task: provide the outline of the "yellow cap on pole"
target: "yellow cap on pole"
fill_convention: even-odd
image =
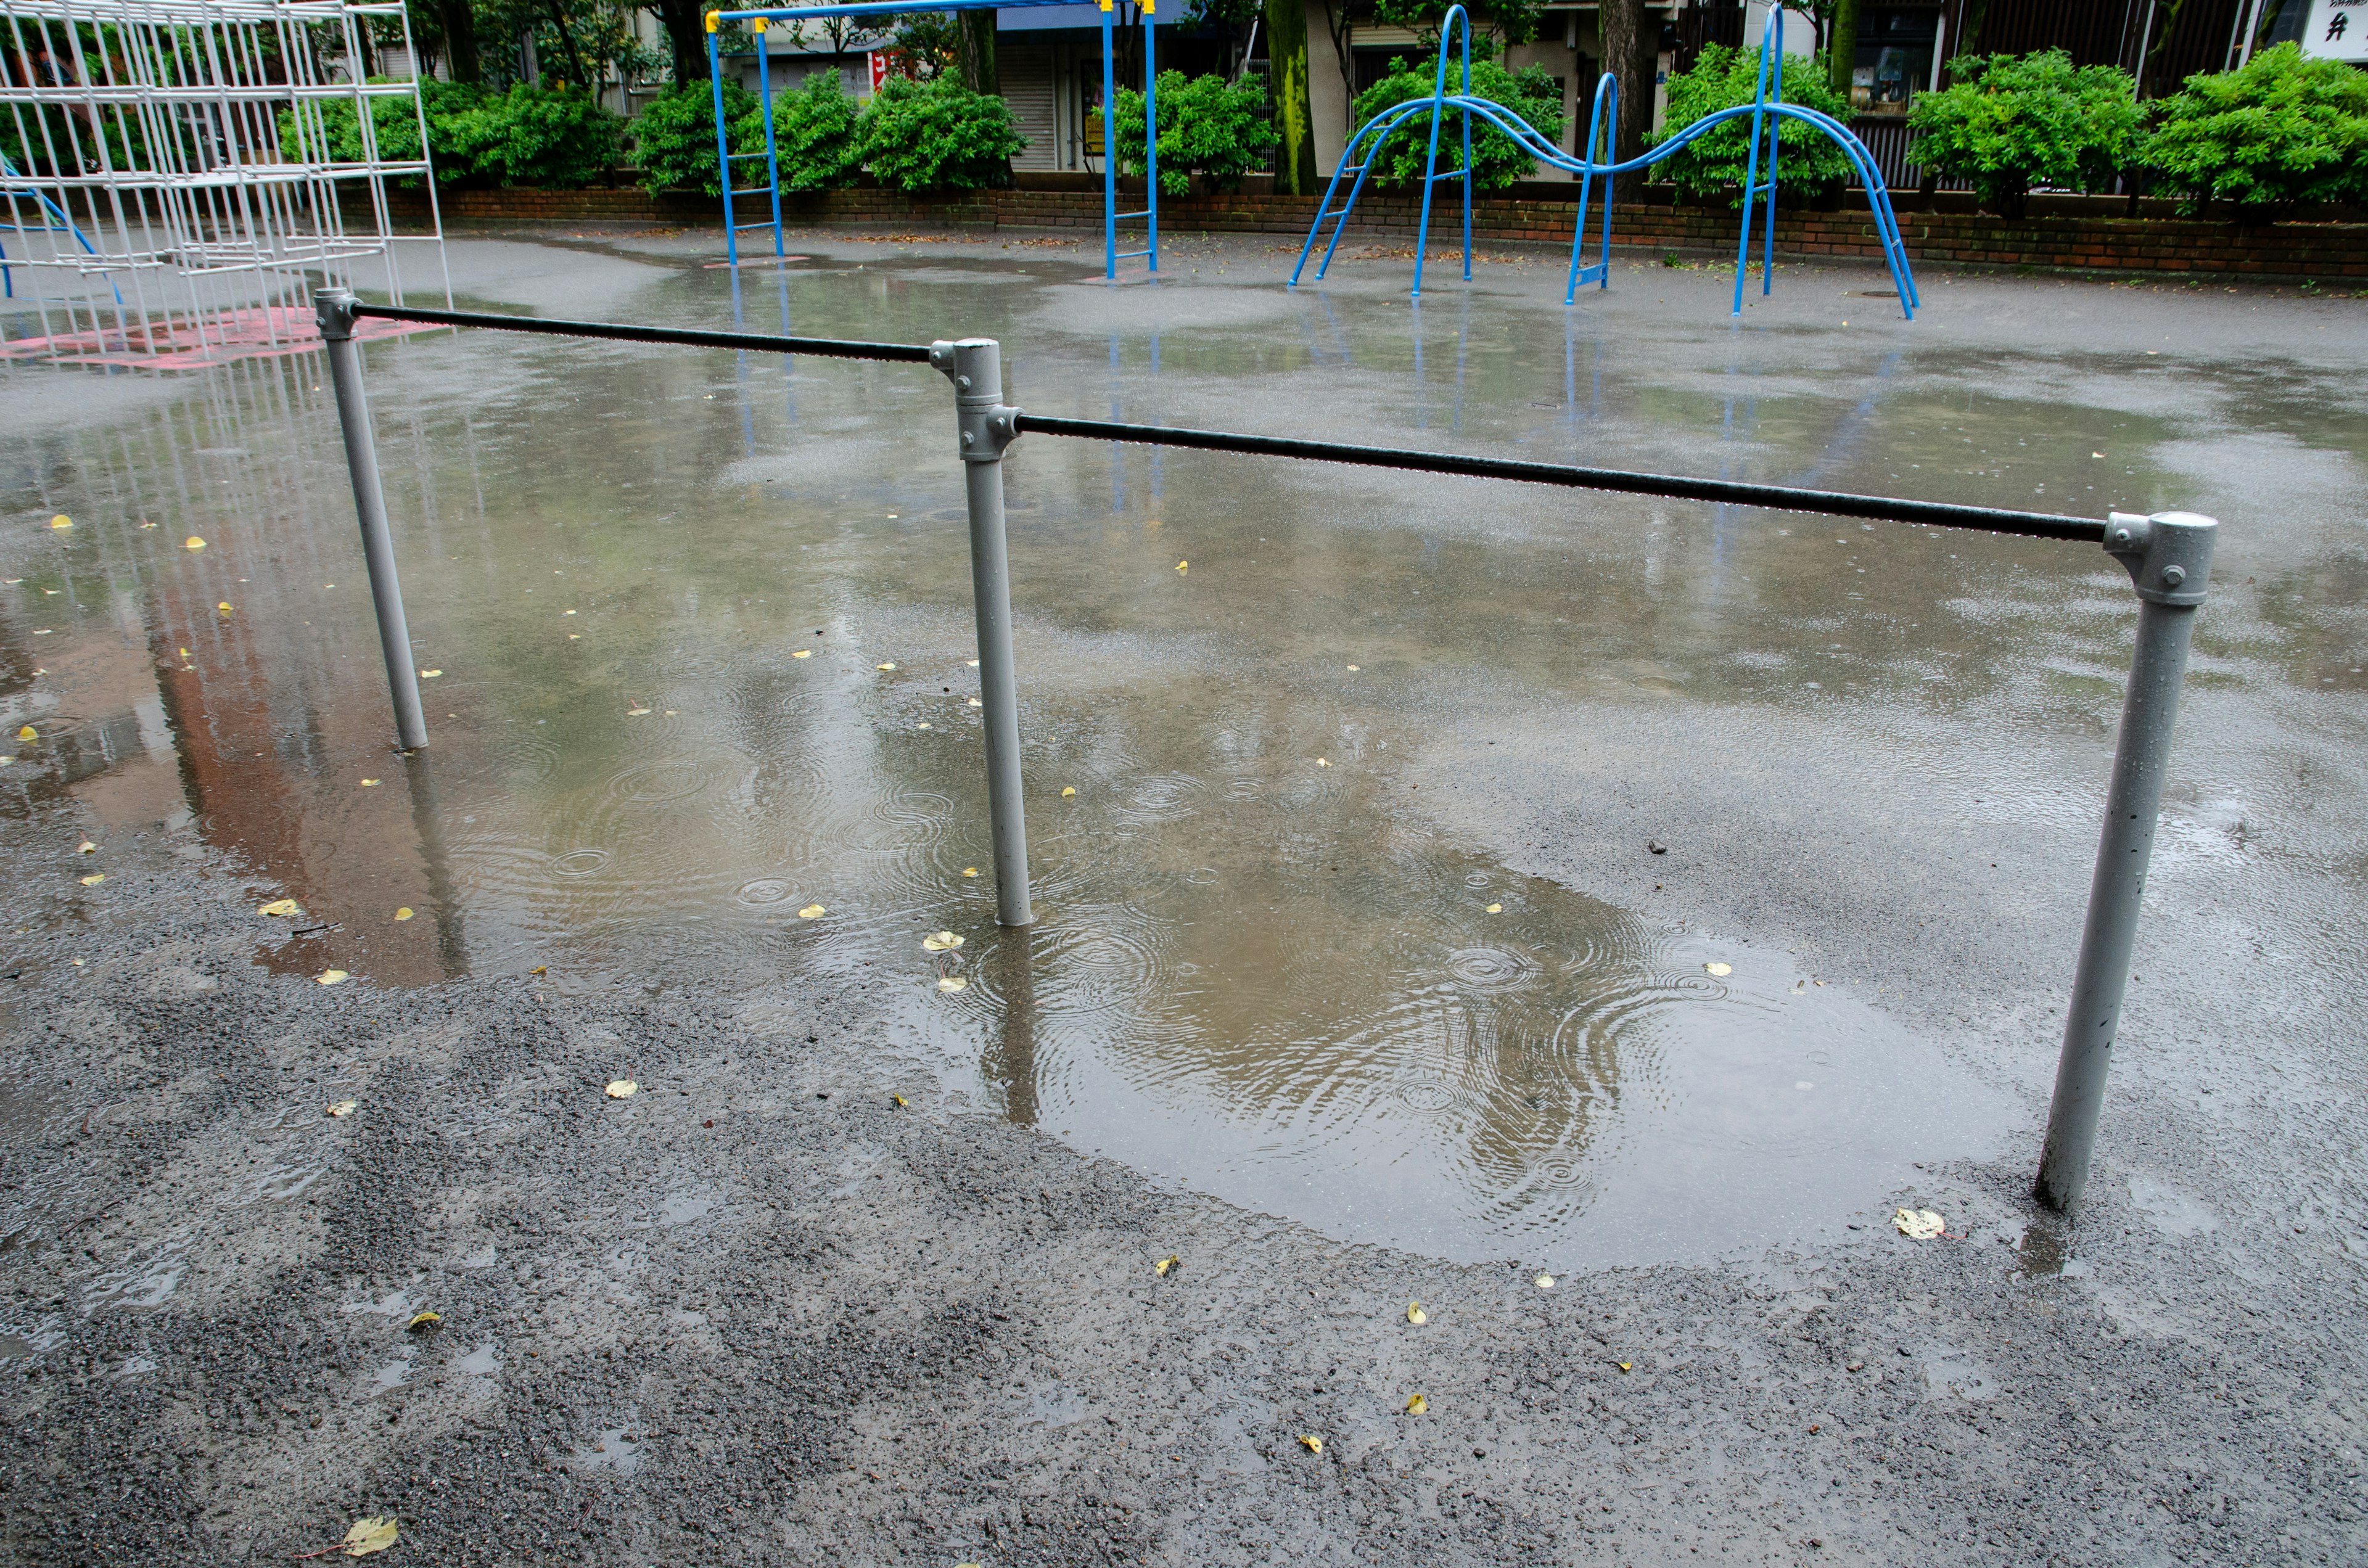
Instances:
[[[721,12],[717,10],[710,10],[704,15],[705,31],[711,34],[716,33],[720,30]]]
[[[753,31],[761,34],[767,30],[768,23],[766,18],[759,17],[751,19],[750,25]]]

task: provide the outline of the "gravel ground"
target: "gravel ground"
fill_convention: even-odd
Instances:
[[[2328,1374],[2319,1327],[2271,1308],[2157,1225],[2109,1182],[2084,1220],[2073,1278],[2025,1200],[2023,1165],[1932,1171],[1928,1189],[1891,1195],[1842,1245],[1748,1267],[1615,1271],[1548,1288],[1511,1268],[1458,1267],[1372,1249],[1162,1187],[1003,1121],[946,1109],[877,1080],[860,997],[762,989],[563,994],[537,976],[394,991],[274,974],[255,963],[259,890],[169,834],[111,853],[103,885],[56,817],[6,824],[16,937],[6,1050],[6,1554],[21,1563],[279,1560],[336,1542],[352,1518],[400,1519],[402,1561],[612,1563],[2356,1561],[2361,1507],[2358,1388]],[[2103,1304],[2083,1278],[2199,1274],[2176,1324],[2130,1318]],[[1890,1200],[1931,1203],[1952,1234],[1909,1242],[1884,1223]]]

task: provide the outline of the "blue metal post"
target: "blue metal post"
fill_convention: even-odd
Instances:
[[[1142,0],[1140,17],[1144,44],[1144,63],[1146,112],[1146,208],[1148,270],[1156,274],[1158,268],[1158,217],[1159,184],[1156,146],[1157,130],[1156,77],[1154,14],[1156,0]]]
[[[760,93],[766,141],[766,151],[772,222],[777,260],[785,255],[782,233],[780,191],[773,108],[769,85],[768,53],[766,19],[753,18],[751,25],[757,37]]]
[[[1116,280],[1116,160],[1117,156],[1114,63],[1114,0],[1100,0],[1103,76],[1104,123],[1106,280]]]
[[[1463,154],[1463,280],[1469,282],[1472,277],[1473,198],[1474,185],[1471,109],[1467,105],[1462,112]],[[1469,98],[1473,90],[1470,58],[1469,16],[1465,21],[1461,96]]]
[[[1773,118],[1769,128],[1768,175],[1764,213],[1763,297],[1772,294],[1773,245],[1782,117]],[[1766,34],[1769,41],[1763,49],[1763,81],[1767,84],[1772,103],[1783,103],[1782,74],[1783,67],[1782,29],[1782,6],[1772,6]]]
[[[736,269],[736,228],[733,208],[733,182],[717,36],[721,22],[719,12],[712,10],[705,15],[706,40],[719,159],[719,183],[723,193],[727,244],[727,264]]]

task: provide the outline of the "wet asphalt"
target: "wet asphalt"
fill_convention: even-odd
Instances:
[[[1919,331],[2002,374],[2033,375],[2008,347],[2041,332],[2077,341],[2060,373],[2091,390],[2159,337],[2197,376],[2120,385],[2115,400],[2194,431],[2193,504],[2231,522],[2221,623],[2204,639],[2095,1179],[2075,1222],[2042,1215],[2026,1197],[2109,740],[2093,691],[2039,740],[1986,738],[2046,698],[2009,681],[1990,714],[1873,705],[1578,703],[1476,736],[1490,683],[1427,692],[1441,731],[1396,801],[1406,813],[1482,829],[1509,869],[1791,957],[2015,1087],[2022,1115],[1997,1156],[1941,1163],[1864,1200],[1847,1227],[1722,1260],[1539,1275],[1532,1262],[1450,1264],[1250,1211],[996,1117],[873,1050],[885,1005],[861,983],[711,970],[690,987],[622,965],[598,985],[518,972],[406,986],[327,985],[256,962],[280,938],[254,911],[279,892],[183,824],[109,835],[96,885],[76,800],[40,797],[0,820],[8,862],[0,1369],[7,1452],[0,1538],[21,1562],[280,1561],[335,1544],[356,1517],[396,1517],[398,1562],[2339,1562],[2368,1532],[2361,1448],[2361,719],[2357,454],[2296,453],[2244,419],[2245,401],[2282,377],[2357,424],[2361,306],[2269,291],[2166,295],[2066,279],[1933,278]],[[479,299],[593,315],[700,237],[618,237],[458,254]],[[1674,295],[1695,328],[1723,283],[1676,269],[1608,298],[1648,324]],[[1772,310],[1809,313],[1873,274],[1809,268],[1781,278]],[[2036,756],[2068,798],[2061,810],[1978,809]],[[1272,407],[1224,408],[1215,382],[1178,390],[1179,419],[1249,425]],[[2283,573],[2325,597],[2306,617],[2237,590]],[[106,413],[112,387],[36,397],[12,374],[0,399]],[[1178,261],[1267,267],[1263,248],[1184,242]],[[1888,1224],[1898,1204],[1941,1210],[1948,1234],[1912,1242]],[[1206,296],[1213,324],[1258,318],[1263,296],[1234,287]],[[1633,466],[1688,466],[1679,432]],[[1498,287],[1551,291],[1551,257]],[[1748,1195],[1699,1191],[1705,1213]]]

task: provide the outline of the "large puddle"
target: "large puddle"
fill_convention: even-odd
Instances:
[[[2037,647],[2083,700],[2117,675],[2128,610],[2097,560],[2043,545],[1030,438],[1008,465],[1037,927],[1023,937],[994,927],[961,494],[947,391],[923,369],[439,334],[370,349],[370,381],[434,744],[423,757],[396,758],[333,413],[317,359],[230,366],[119,422],[8,444],[9,584],[0,599],[7,724],[39,731],[0,775],[8,811],[72,794],[115,832],[188,824],[302,902],[304,936],[258,919],[257,961],[394,985],[547,966],[552,984],[752,985],[794,971],[855,982],[891,1010],[880,1047],[1012,1119],[1261,1209],[1442,1255],[1565,1264],[1706,1256],[1839,1223],[1912,1176],[1911,1163],[1988,1152],[2024,1112],[1855,987],[1506,868],[1513,844],[1424,762],[1528,715],[1645,700],[1758,710],[1978,705]],[[1415,318],[1396,296],[1180,290],[1156,333],[1061,266],[1019,281],[985,265],[825,265],[748,283],[749,325],[916,340],[964,330],[1005,335],[1018,398],[1043,409],[1377,437],[1427,430],[1553,456],[2095,511],[2162,492],[2150,415],[1972,392],[1946,358],[1755,341],[1640,357],[1589,320],[1520,299],[1463,301]],[[611,314],[713,325],[734,310],[723,274],[695,267],[656,279]]]

